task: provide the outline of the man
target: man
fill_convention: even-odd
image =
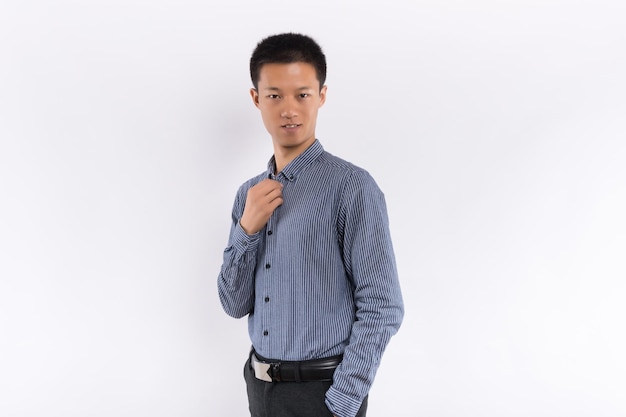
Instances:
[[[249,62],[253,87],[250,92],[254,104],[260,111],[264,124],[272,139],[274,153],[265,172],[245,182],[238,190],[232,213],[232,226],[218,281],[219,298],[226,313],[237,318],[247,316],[252,350],[244,369],[250,410],[252,417],[309,417],[331,416],[344,417],[365,416],[368,394],[384,350],[391,336],[397,332],[403,317],[403,306],[383,194],[366,171],[325,151],[315,135],[317,115],[326,98],[326,59],[319,45],[307,35],[287,33],[268,37],[258,44]]]

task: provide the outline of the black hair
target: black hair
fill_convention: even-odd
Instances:
[[[326,58],[321,48],[317,42],[308,36],[296,33],[285,33],[270,36],[260,41],[252,54],[250,61],[250,72],[251,78],[254,88],[258,88],[258,83],[261,68],[264,64],[277,63],[286,63],[302,62],[310,64],[315,68],[317,78],[320,84],[320,90],[323,86],[326,79]]]

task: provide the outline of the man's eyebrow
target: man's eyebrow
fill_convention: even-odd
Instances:
[[[278,92],[282,90],[281,89],[277,87],[267,87],[263,89],[266,91]],[[312,90],[314,88],[312,87],[304,86],[296,89],[296,91]]]

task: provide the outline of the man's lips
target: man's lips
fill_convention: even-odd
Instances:
[[[284,124],[286,125],[282,125],[281,127],[289,129],[295,128],[301,126],[301,124]]]

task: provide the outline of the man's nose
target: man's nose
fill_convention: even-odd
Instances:
[[[285,99],[284,102],[283,107],[281,113],[281,117],[290,119],[296,116],[297,116],[296,104],[293,99]]]

